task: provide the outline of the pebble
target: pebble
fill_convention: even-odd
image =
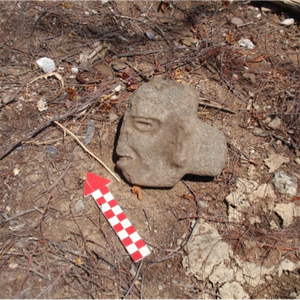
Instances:
[[[38,59],[36,62],[38,66],[42,69],[44,73],[50,73],[55,71],[56,69],[56,67],[54,61],[52,59],[45,57]]]
[[[282,171],[277,171],[279,172],[276,172],[274,177],[271,182],[276,190],[281,194],[284,194],[288,196],[292,197],[296,196],[297,192],[297,182],[296,178],[290,175],[289,175]]]
[[[76,212],[78,213],[82,212],[85,208],[83,200],[80,199],[79,201],[75,203],[74,207]]]

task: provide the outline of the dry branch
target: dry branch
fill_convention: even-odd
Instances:
[[[65,127],[56,121],[53,122],[60,127],[65,131],[71,135],[85,151],[93,157],[109,172],[117,181],[118,182],[120,181],[118,177],[106,166],[104,162],[99,159],[99,158],[86,148],[74,134]]]

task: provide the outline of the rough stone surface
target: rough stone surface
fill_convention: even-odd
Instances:
[[[185,174],[190,174],[202,176],[215,176],[221,173],[226,160],[227,152],[226,140],[224,134],[216,128],[212,127],[198,119],[197,114],[199,98],[197,91],[191,87],[176,82],[156,78],[142,86],[133,93],[124,117],[116,150],[119,159],[116,166],[121,170],[124,176],[131,184],[152,187],[173,187]]]
[[[282,227],[285,228],[289,227],[293,222],[294,212],[294,204],[292,203],[280,203],[275,206],[274,210],[282,220]]]
[[[220,293],[221,299],[249,299],[249,295],[244,291],[242,286],[239,283],[235,282],[227,282],[221,287],[220,288]]]
[[[228,214],[229,220],[234,221],[241,221],[243,218],[243,213],[247,212],[249,207],[255,202],[265,198],[275,199],[276,195],[273,188],[271,184],[263,184],[259,186],[257,182],[249,180],[242,178],[238,178],[236,182],[236,190],[231,193],[226,197],[226,201],[228,206]],[[259,223],[259,218],[253,219],[253,223]]]
[[[277,154],[271,154],[268,158],[264,159],[265,164],[266,164],[269,169],[269,173],[272,173],[278,169],[282,164],[290,162],[290,159],[281,155]]]
[[[274,176],[274,177],[271,182],[276,190],[280,193],[288,196],[293,197],[297,194],[297,179],[294,177],[285,173],[282,171],[278,171]]]
[[[211,276],[212,282],[216,283],[219,277],[223,283],[223,277],[224,273],[228,275],[228,274],[232,274],[229,270],[225,270],[221,267],[225,261],[228,263],[233,252],[228,244],[224,242],[216,229],[210,225],[205,223],[200,223],[191,241],[187,246],[187,251],[188,255],[184,258],[182,263],[188,274],[192,274],[200,280],[204,280],[210,276]],[[221,265],[220,268],[215,268],[219,265]]]
[[[288,271],[291,272],[295,270],[295,269],[299,267],[300,263],[300,262],[294,263],[291,261],[287,259],[283,259],[285,260],[282,260],[278,268],[278,275],[281,276],[284,271]]]

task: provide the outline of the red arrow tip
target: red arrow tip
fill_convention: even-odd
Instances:
[[[112,181],[109,180],[105,178],[101,177],[87,171],[86,178],[84,189],[84,197],[86,197],[93,193],[95,191],[101,188],[102,187],[109,185]]]

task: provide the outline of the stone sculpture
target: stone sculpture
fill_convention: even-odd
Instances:
[[[227,153],[226,139],[222,132],[198,119],[197,113],[199,97],[197,91],[191,87],[169,80],[155,79],[143,85],[132,94],[124,117],[116,150],[118,157],[117,166],[122,172],[124,176],[131,184],[148,187],[173,187],[184,175],[189,174],[204,176],[215,176],[220,174],[225,164]]]

